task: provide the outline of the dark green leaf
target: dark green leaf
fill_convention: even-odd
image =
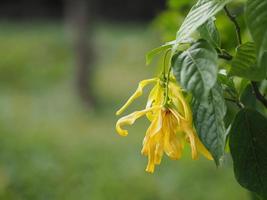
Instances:
[[[209,20],[198,28],[198,32],[200,33],[200,37],[206,40],[216,48],[220,48],[221,44],[220,34],[219,33],[214,21],[216,19],[209,19]]]
[[[227,75],[222,74],[218,74],[218,78],[217,76],[219,82],[224,86],[223,88],[227,90],[230,90],[233,95],[236,95],[237,93],[234,82],[232,77],[228,77]]]
[[[173,61],[172,65],[175,77],[179,81],[183,88],[187,90],[192,92],[194,97],[202,100],[206,100],[212,87],[215,85],[217,77],[218,67],[217,60],[218,62],[217,54],[213,47],[209,43],[204,40],[200,40],[195,43],[188,49],[182,53],[175,59]]]
[[[265,79],[265,72],[264,68],[259,67],[257,63],[256,54],[256,49],[254,43],[250,42],[246,42],[248,43],[243,44],[236,49],[236,55],[233,59],[231,64],[232,64],[231,70],[230,71],[230,75],[232,75],[242,77],[247,79],[256,81]]]
[[[234,170],[237,181],[244,187],[260,195],[264,198],[267,198],[267,150],[266,146],[267,142],[267,119],[262,115],[256,111],[249,109],[242,109],[238,114],[232,126],[230,134],[230,148],[233,159],[234,165]]]
[[[226,101],[225,103],[227,108],[226,110],[227,110],[226,114],[224,118],[224,122],[226,127],[229,127],[232,123],[234,120],[236,115],[239,111],[240,109],[235,102],[230,101]]]
[[[247,84],[247,86],[242,93],[241,97],[240,99],[242,103],[243,103],[245,107],[254,109],[255,110],[256,110],[261,113],[264,114],[265,108],[257,99],[254,93],[254,91],[250,83],[248,86]]]
[[[206,147],[211,153],[217,165],[219,165],[222,158],[224,154],[225,143],[226,133],[224,122],[224,117],[226,113],[226,107],[221,87],[219,85],[215,85],[215,87],[211,90],[209,98],[209,102],[208,106],[196,100],[193,101],[193,114],[194,122],[198,135],[200,139]]]
[[[259,67],[263,69],[265,77],[267,76],[267,67],[266,63],[267,59],[267,0],[248,0],[246,6],[246,10],[245,14],[248,27],[253,38],[255,42],[257,51],[258,53],[258,63]]]

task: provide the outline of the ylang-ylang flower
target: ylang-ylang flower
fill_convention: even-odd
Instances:
[[[146,116],[151,123],[146,132],[143,142],[142,154],[148,157],[148,163],[146,169],[147,172],[153,173],[156,165],[160,164],[164,153],[170,158],[174,160],[181,158],[185,144],[187,144],[191,147],[192,159],[198,159],[198,152],[202,153],[207,159],[212,159],[211,155],[201,142],[198,137],[193,126],[192,119],[192,112],[185,98],[181,89],[174,78],[171,76],[167,81],[163,78],[157,78],[140,81],[137,89],[134,93],[120,110],[115,114],[119,115],[137,98],[142,95],[144,87],[149,84],[155,84],[149,95],[146,107],[142,110],[134,112],[121,118],[117,121],[116,128],[117,132],[122,136],[128,136],[128,131],[123,127],[126,125],[132,125],[139,117]]]

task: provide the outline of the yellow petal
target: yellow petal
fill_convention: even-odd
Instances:
[[[130,114],[119,119],[116,124],[116,129],[118,133],[122,136],[124,136],[128,135],[128,131],[124,129],[122,129],[122,126],[127,125],[132,125],[136,120],[137,119],[149,112],[157,110],[158,110],[162,107],[157,106],[159,107],[154,107],[147,109],[145,109],[141,111],[137,111]]]
[[[189,139],[191,148],[192,158],[194,160],[198,159],[198,155],[196,143],[196,138],[193,130],[189,128],[185,130],[186,133]]]
[[[127,101],[123,106],[123,107],[116,112],[116,115],[120,115],[134,100],[141,96],[143,92],[143,88],[147,85],[151,83],[155,82],[159,79],[157,78],[153,78],[155,79],[150,79],[144,80],[140,82],[139,83],[138,87],[136,91],[134,93]]]
[[[146,135],[143,141],[143,147],[141,152],[143,155],[147,155],[148,154],[149,142],[150,138],[157,134],[161,129],[162,127],[162,119],[161,112],[162,111],[158,110],[158,116],[155,118],[154,119],[151,123],[151,124],[147,130]]]
[[[146,169],[147,172],[152,173],[154,172],[155,166],[155,145],[152,141],[152,143],[149,149],[148,156],[148,163]]]
[[[156,146],[155,153],[155,164],[158,165],[160,164],[163,156],[164,151],[164,147],[162,134],[161,134],[158,142]]]
[[[197,150],[208,159],[211,160],[213,160],[213,158],[211,154],[203,144],[197,136],[196,135],[196,140]]]
[[[160,83],[159,79],[157,83],[155,86],[154,86],[149,95],[148,100],[146,108],[147,106],[147,108],[152,106],[152,104],[157,105],[159,105],[163,103],[164,99],[164,90]]]
[[[182,117],[184,116],[181,116],[179,112],[174,108],[173,108],[171,105],[169,109],[173,115],[176,119],[177,121],[177,125],[180,125],[181,124],[181,120],[185,120],[186,119]]]
[[[164,150],[167,155],[172,159],[175,160],[179,159],[182,155],[182,146],[177,137],[176,136],[176,129],[178,128],[174,127],[178,125],[178,124],[175,117],[171,114],[165,115],[166,116],[164,122]]]
[[[190,107],[187,102],[183,94],[181,89],[176,82],[171,81],[169,84],[169,89],[171,94],[171,98],[174,103],[175,107],[178,109],[179,113],[183,115],[183,118],[185,118],[185,120],[191,122],[192,120],[192,113]]]
[[[149,95],[148,100],[146,105],[146,109],[147,108],[157,105],[162,105],[164,100],[164,91],[161,85],[160,86],[160,82],[159,80],[155,86],[154,86]],[[151,122],[155,116],[155,113],[151,113],[151,112],[147,114],[147,117]]]

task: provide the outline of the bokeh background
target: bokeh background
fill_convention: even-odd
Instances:
[[[135,89],[140,80],[154,76],[162,60],[157,60],[149,67],[145,67],[145,53],[154,47],[174,38],[178,26],[194,1],[182,0],[134,0],[90,0],[0,0],[0,199],[7,200],[154,200],[226,200],[249,199],[247,192],[236,183],[231,166],[231,160],[227,157],[223,167],[217,168],[213,163],[202,158],[192,162],[188,148],[180,161],[171,161],[165,158],[154,174],[148,174],[144,171],[147,159],[140,154],[143,139],[148,123],[145,119],[139,120],[130,130],[129,137],[123,138],[117,135],[114,128],[117,119],[115,112]],[[218,16],[218,28],[225,31],[222,40],[225,47],[229,49],[235,37],[234,29],[224,18],[223,13]],[[140,109],[146,97],[134,104],[130,110]],[[235,12],[241,12],[242,8],[235,6]],[[230,37],[232,42],[227,43]]]

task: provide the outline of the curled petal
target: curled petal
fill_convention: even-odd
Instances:
[[[116,113],[116,115],[120,115],[134,100],[141,96],[143,92],[143,88],[147,85],[151,83],[155,82],[159,79],[155,78],[154,79],[150,79],[144,80],[140,82],[139,83],[138,87],[136,91],[134,93],[127,101],[122,107],[123,108],[119,109]]]
[[[116,124],[116,129],[118,133],[122,136],[126,136],[128,135],[128,131],[124,129],[122,129],[122,126],[127,125],[132,125],[136,120],[137,119],[149,112],[154,111],[160,109],[159,105],[158,107],[154,107],[147,109],[145,109],[141,111],[137,111],[130,114],[119,119]]]

